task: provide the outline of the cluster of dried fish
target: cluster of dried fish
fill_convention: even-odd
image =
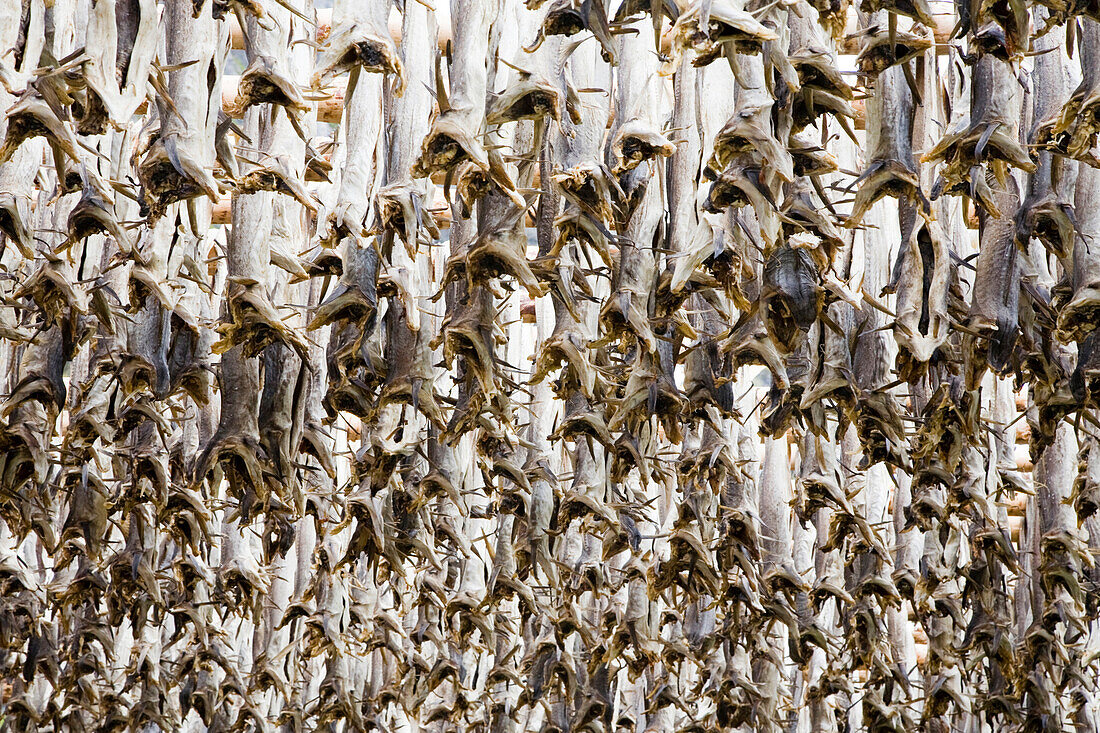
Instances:
[[[1100,731],[1100,10],[1095,3],[788,0],[453,0],[450,9],[418,0],[240,0],[23,0],[0,4],[0,711],[3,731],[296,730],[675,731],[750,730]]]

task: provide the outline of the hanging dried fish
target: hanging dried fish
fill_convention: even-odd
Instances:
[[[1013,86],[1013,76],[1005,62],[991,55],[983,55],[975,65],[969,118],[963,118],[938,141],[920,160],[927,163],[943,160],[945,165],[933,189],[932,199],[943,193],[963,193],[997,218],[1004,214],[996,209],[993,185],[986,180],[987,175],[994,176],[999,184],[1005,185],[1009,165],[1031,173],[1036,168],[1018,140],[1018,114],[1013,114],[1019,107]]]
[[[167,38],[170,45],[166,63],[175,66],[167,72],[155,67],[150,79],[160,91],[156,99],[157,114],[155,126],[149,126],[134,155],[134,163],[142,189],[142,205],[155,218],[163,216],[170,204],[204,195],[213,201],[218,199],[219,187],[212,174],[214,151],[206,142],[212,140],[220,109],[219,76],[207,73],[216,66],[217,29],[212,17],[204,15],[194,18],[182,2],[173,2],[165,10],[167,27],[175,29]]]
[[[1097,71],[1100,66],[1100,24],[1095,20],[1086,19],[1081,21],[1080,45],[1082,81],[1059,112],[1044,118],[1036,132],[1036,143],[1043,148],[1080,160],[1094,166],[1100,166],[1100,162],[1094,151],[1100,126],[1100,75]]]
[[[861,72],[868,75],[877,75],[894,66],[905,64],[932,48],[934,40],[926,35],[920,35],[898,30],[891,31],[878,25],[874,25],[861,32],[862,41],[857,59],[857,64]]]
[[[1100,303],[1100,272],[1098,268],[1097,251],[1091,244],[1100,233],[1100,215],[1095,209],[1100,200],[1097,184],[1100,179],[1100,170],[1084,165],[1078,173],[1074,209],[1076,213],[1076,234],[1073,251],[1071,277],[1072,297],[1058,314],[1058,330],[1064,340],[1079,340],[1097,327]]]
[[[388,22],[389,3],[384,0],[373,0],[362,2],[341,0],[333,5],[332,26],[322,46],[313,78],[313,87],[322,87],[338,75],[357,66],[368,72],[390,74],[395,77],[394,94],[400,97],[405,88],[404,68],[389,31]]]
[[[1017,213],[1017,236],[1022,243],[1035,237],[1055,256],[1063,260],[1068,258],[1072,250],[1074,236],[1073,187],[1076,179],[1077,163],[1056,157],[1051,151],[1042,149],[1033,151],[1037,169],[1029,176],[1027,193]],[[1033,78],[1035,82],[1035,119],[1041,120],[1060,103],[1065,84],[1062,63],[1054,53],[1047,53],[1038,57]],[[1040,130],[1038,125],[1032,129],[1031,139],[1037,140]]]
[[[873,104],[869,106],[869,119],[877,120],[877,126],[869,131],[868,147],[871,153],[865,168],[857,180],[858,189],[851,213],[844,223],[849,229],[857,226],[871,207],[883,197],[888,196],[914,201],[924,201],[912,148],[913,98],[902,69],[894,67],[884,71],[876,77]]]
[[[728,54],[731,59],[738,54],[759,54],[764,43],[779,39],[774,30],[765,26],[739,3],[722,0],[699,0],[690,4],[677,18],[672,30],[673,48],[681,50],[691,48],[696,55],[692,62],[696,66],[705,66],[721,55]]]
[[[861,0],[860,7],[861,11],[869,14],[878,11],[887,11],[891,13],[909,17],[929,28],[935,27],[935,21],[927,0]]]
[[[985,212],[980,213],[981,244],[976,269],[968,328],[981,340],[989,339],[987,355],[984,359],[976,352],[970,361],[970,367],[976,373],[984,370],[985,361],[995,373],[1001,374],[1009,369],[1018,330],[1019,284],[1020,273],[1015,223],[1008,212],[1013,212],[1019,207],[1019,196],[1015,180],[1009,177],[1007,188],[996,195],[998,209],[1007,213],[1001,218],[995,219]]]
[[[858,13],[844,0],[455,2],[338,2],[331,11],[304,0],[23,0],[0,4],[0,494],[0,684],[4,730],[356,729],[561,730],[1095,729],[1098,512],[1096,425],[1100,380],[1094,254],[1100,199],[1093,131],[1097,10],[1093,0],[1041,4],[867,0]],[[966,52],[946,64],[948,26]]]
[[[950,332],[952,323],[948,310],[949,295],[955,278],[955,266],[951,259],[947,244],[937,222],[921,215],[916,206],[908,205],[901,208],[902,243],[888,288],[897,295],[897,314],[893,328],[898,345],[906,354],[908,366],[902,370],[902,374],[912,374],[920,371],[944,344]]]
[[[819,283],[820,276],[811,257],[804,249],[785,246],[776,250],[764,266],[760,301],[764,309],[764,322],[771,337],[778,347],[787,352],[793,351],[805,336],[811,324],[817,320],[823,307],[824,295]]]

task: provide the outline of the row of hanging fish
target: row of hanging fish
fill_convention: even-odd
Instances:
[[[918,0],[502,0],[337,0],[330,10],[304,0],[14,0],[0,5],[0,673],[0,729],[18,731],[136,730],[987,731],[1100,732],[1100,248],[1100,6],[1090,0],[991,3]]]

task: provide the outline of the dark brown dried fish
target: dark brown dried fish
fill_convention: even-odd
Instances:
[[[1080,35],[1080,45],[1082,80],[1060,112],[1043,120],[1036,132],[1036,144],[1053,152],[1062,154],[1095,166],[1100,166],[1100,161],[1094,152],[1100,132],[1100,52],[1100,23],[1094,20],[1083,20]]]
[[[1019,285],[1020,271],[1014,214],[1020,203],[1016,181],[1010,177],[1007,188],[996,195],[997,207],[1005,213],[999,220],[984,212],[979,215],[980,247],[976,268],[968,327],[980,339],[983,349],[988,338],[987,356],[973,355],[969,363],[973,374],[983,370],[986,362],[995,373],[1002,374],[1009,368],[1018,331]],[[976,389],[978,380],[974,379],[969,386]]]
[[[1076,235],[1073,252],[1071,277],[1072,297],[1058,314],[1058,333],[1063,340],[1079,340],[1100,325],[1100,253],[1093,243],[1100,234],[1100,170],[1089,166],[1082,166],[1078,173],[1074,210],[1076,214]]]
[[[617,64],[616,48],[612,37],[605,4],[602,0],[554,0],[547,11],[534,42],[524,49],[530,53],[538,50],[547,36],[572,36],[585,30],[590,31],[599,43],[603,59],[613,65]]]
[[[933,199],[941,192],[962,192],[997,217],[1002,214],[995,209],[993,189],[986,180],[986,169],[982,164],[988,164],[990,173],[1003,185],[1008,175],[1007,167],[1012,166],[1030,173],[1036,169],[1017,138],[1019,104],[1013,89],[1014,77],[1007,63],[991,55],[983,55],[975,65],[970,116],[962,119],[921,158],[922,164],[943,161],[945,165],[937,180],[933,193]]]
[[[271,56],[256,54],[252,58],[248,66],[239,79],[236,98],[231,108],[226,110],[232,117],[242,117],[247,108],[255,105],[270,104],[284,108],[288,114],[297,118],[308,111],[309,107],[296,83],[280,72],[275,59]]]

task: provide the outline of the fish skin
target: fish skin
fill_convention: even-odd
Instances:
[[[1062,339],[1079,341],[1098,327],[1100,315],[1100,258],[1096,246],[1091,244],[1100,236],[1100,192],[1100,169],[1082,165],[1078,174],[1074,203],[1076,231],[1073,253],[1071,282],[1073,289],[1072,299],[1058,313],[1058,331]]]
[[[1061,109],[1044,118],[1036,133],[1036,141],[1038,145],[1053,152],[1060,153],[1093,166],[1100,166],[1100,161],[1092,150],[1096,146],[1100,130],[1100,65],[1100,23],[1091,19],[1085,19],[1081,21],[1080,49],[1082,80]]]
[[[332,25],[329,34],[322,44],[312,79],[313,88],[323,87],[335,77],[353,68],[358,67],[368,72],[386,74],[393,77],[393,92],[400,98],[406,87],[406,78],[402,59],[395,46],[388,27],[388,12],[391,4],[385,0],[337,0],[333,7]]]
[[[899,251],[890,288],[897,294],[897,316],[894,326],[895,337],[901,349],[907,354],[915,369],[928,362],[947,339],[951,322],[948,312],[948,297],[955,270],[938,223],[922,216],[915,205],[905,205],[901,212],[903,243]]]
[[[986,181],[987,171],[1002,180],[1007,174],[1007,167],[1011,166],[1030,173],[1036,167],[1018,140],[1019,106],[1014,84],[1014,77],[1008,64],[992,55],[983,55],[976,62],[971,91],[970,118],[963,118],[920,158],[922,163],[945,162],[936,182],[932,197],[936,198],[942,192],[963,193],[996,216],[1001,215],[995,208],[994,191]]]
[[[893,67],[881,72],[876,79],[874,100],[868,111],[868,119],[875,119],[880,122],[868,132],[868,148],[871,152],[866,166],[856,182],[858,188],[851,212],[843,224],[848,228],[856,228],[873,204],[885,196],[918,200],[922,197],[912,146],[913,119],[914,107],[912,95],[901,68]]]
[[[776,250],[764,267],[760,301],[764,311],[764,322],[774,342],[788,353],[794,351],[803,340],[811,324],[817,320],[824,303],[824,297],[817,268],[808,252],[804,249],[787,246]]]
[[[971,301],[969,328],[989,337],[987,356],[983,359],[976,353],[971,359],[971,369],[976,371],[977,365],[987,363],[995,373],[1002,374],[1009,368],[1018,330],[1021,267],[1019,261],[1015,219],[1020,202],[1018,188],[1014,178],[1009,177],[1007,186],[997,194],[997,206],[1004,214],[998,219],[983,211],[979,216],[980,242]],[[977,386],[977,378],[970,377],[972,388]]]
[[[485,129],[485,101],[488,90],[488,78],[485,57],[489,42],[489,28],[496,3],[491,0],[476,0],[469,2],[453,0],[451,10],[453,37],[453,51],[448,75],[449,83],[445,98],[436,98],[438,109],[433,115],[430,131],[423,141],[419,158],[413,165],[412,174],[414,178],[423,177],[437,171],[449,171],[464,160],[470,160],[482,170],[488,170],[489,163],[482,139]],[[442,88],[442,79],[436,82]]]

